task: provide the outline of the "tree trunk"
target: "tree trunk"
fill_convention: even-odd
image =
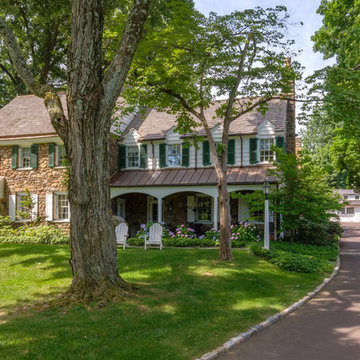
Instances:
[[[222,174],[222,176],[218,178],[218,183],[217,185],[219,197],[220,223],[220,244],[219,257],[221,260],[230,261],[232,260],[231,243],[231,227],[230,204],[230,196],[228,191],[227,184],[226,174]]]
[[[71,231],[70,235],[71,263],[73,274],[72,284],[67,296],[71,301],[88,303],[93,300],[114,300],[122,296],[122,289],[130,289],[129,285],[119,276],[117,266],[117,246],[110,208],[110,201],[109,182],[110,178],[109,165],[109,130],[102,126],[98,118],[99,111],[96,106],[100,101],[87,99],[83,101],[68,102],[70,123],[68,135],[65,141],[70,160],[69,196],[71,213]]]

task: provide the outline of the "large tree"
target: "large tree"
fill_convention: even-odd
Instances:
[[[115,299],[122,296],[124,290],[128,290],[129,286],[118,274],[116,255],[116,241],[110,211],[109,176],[109,134],[112,112],[125,80],[142,33],[152,0],[135,0],[127,17],[125,28],[112,58],[104,72],[103,48],[104,14],[107,8],[114,5],[112,1],[96,0],[72,0],[71,35],[67,63],[67,117],[65,113],[55,88],[48,83],[35,78],[28,63],[28,57],[20,49],[18,41],[12,30],[11,17],[5,16],[0,17],[0,35],[8,52],[14,67],[24,83],[33,94],[43,98],[53,126],[65,144],[69,163],[70,178],[69,183],[69,199],[72,213],[70,238],[71,258],[70,262],[73,270],[73,280],[70,288],[63,299],[67,302],[86,302],[99,299]]]
[[[323,24],[313,37],[315,50],[322,52],[326,59],[334,58],[337,63],[320,71],[314,75],[315,83],[312,90],[314,94],[318,94],[324,100],[321,109],[330,124],[335,124],[333,143],[331,151],[335,163],[340,170],[346,171],[348,178],[346,184],[350,187],[360,188],[360,88],[360,32],[359,28],[360,0],[322,0],[318,10],[319,14],[323,16]]]
[[[197,13],[186,17],[182,23],[170,26],[145,48],[140,48],[129,78],[130,87],[123,93],[128,100],[176,114],[180,133],[195,132],[201,128],[205,129],[206,137],[209,142],[211,157],[217,174],[220,216],[220,260],[231,260],[230,200],[227,185],[227,149],[229,130],[231,123],[246,113],[255,110],[266,112],[268,101],[292,92],[292,82],[296,76],[298,64],[294,63],[294,67],[285,66],[285,58],[292,55],[289,47],[294,43],[285,36],[289,18],[285,7],[278,6],[274,9],[251,9],[222,16],[212,13],[207,18]],[[205,110],[220,97],[227,100],[217,108],[216,115],[223,127],[221,144],[216,144],[211,133],[211,119],[207,118]]]
[[[41,84],[49,83],[55,85],[60,88],[64,85],[66,77],[65,56],[69,38],[70,28],[71,6],[70,0],[29,0],[25,1],[3,0],[0,7],[0,16],[6,16],[11,22],[11,28],[18,39],[23,56],[27,59],[27,64],[33,75]],[[0,107],[6,103],[15,96],[29,92],[20,77],[17,71],[6,47],[2,46],[0,41]]]

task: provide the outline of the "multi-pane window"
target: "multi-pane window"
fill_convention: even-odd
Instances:
[[[139,165],[139,148],[136,146],[130,146],[128,147],[127,148],[127,167],[138,167]]]
[[[65,146],[63,145],[56,145],[56,149],[55,164],[57,166],[65,166],[66,164],[66,153]]]
[[[274,151],[271,150],[271,148],[274,144],[274,142],[272,138],[269,138],[265,139],[260,139],[260,151],[259,149],[260,157],[260,162],[269,162],[274,160]]]
[[[359,195],[355,195],[355,200],[359,200]]]
[[[196,206],[195,221],[210,221],[212,220],[211,215],[212,204],[211,199],[210,197],[197,197],[196,199],[197,201]]]
[[[19,212],[24,212],[28,211],[28,208],[24,207],[22,204],[23,202],[26,198],[26,193],[17,193],[16,198],[16,211]]]
[[[346,213],[346,209],[344,208],[341,209],[341,214],[345,215]]]
[[[181,153],[180,144],[169,144],[167,148],[168,148],[168,155],[167,164],[169,167],[173,167],[180,166],[181,162]]]
[[[18,163],[19,168],[26,168],[30,167],[31,161],[31,152],[30,147],[19,147],[19,165]]]
[[[66,194],[55,194],[55,207],[54,216],[55,220],[69,220],[70,217],[68,195]]]
[[[347,194],[346,196],[345,194],[343,198],[345,199],[343,200],[345,200],[349,199],[348,198]]]
[[[350,207],[346,208],[346,213],[349,214],[354,214],[354,207]]]

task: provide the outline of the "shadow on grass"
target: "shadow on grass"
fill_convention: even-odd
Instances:
[[[40,313],[28,310],[23,313],[11,313],[1,318],[0,359],[102,359],[190,359],[217,346],[229,338],[281,309],[314,287],[321,280],[319,275],[285,273],[258,258],[253,257],[239,251],[234,251],[234,260],[231,264],[217,260],[218,250],[193,250],[167,249],[163,251],[136,249],[128,249],[124,251],[119,250],[119,270],[124,279],[140,286],[140,292],[129,298],[124,303],[112,304],[102,309],[87,310],[78,306],[63,314],[61,309],[50,309]],[[64,267],[62,276],[71,275],[67,271],[66,252],[60,253],[56,247],[39,248],[40,256],[34,247],[31,254],[34,258],[18,261],[17,265],[33,267],[39,258],[49,257],[50,265],[46,269],[49,273],[49,280],[53,276],[51,272],[59,273],[58,268]],[[40,292],[30,295],[38,300],[42,297]],[[19,254],[14,247],[7,254]],[[56,294],[56,289],[52,289],[50,296]],[[0,252],[0,256],[6,256],[4,252]]]

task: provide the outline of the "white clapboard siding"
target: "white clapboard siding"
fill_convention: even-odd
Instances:
[[[51,193],[47,194],[46,195],[46,220],[49,221],[53,221],[53,194]]]
[[[12,221],[15,221],[16,213],[16,195],[9,195],[9,216]]]
[[[243,140],[243,165],[245,166],[250,164],[249,151],[249,137],[244,137]]]

